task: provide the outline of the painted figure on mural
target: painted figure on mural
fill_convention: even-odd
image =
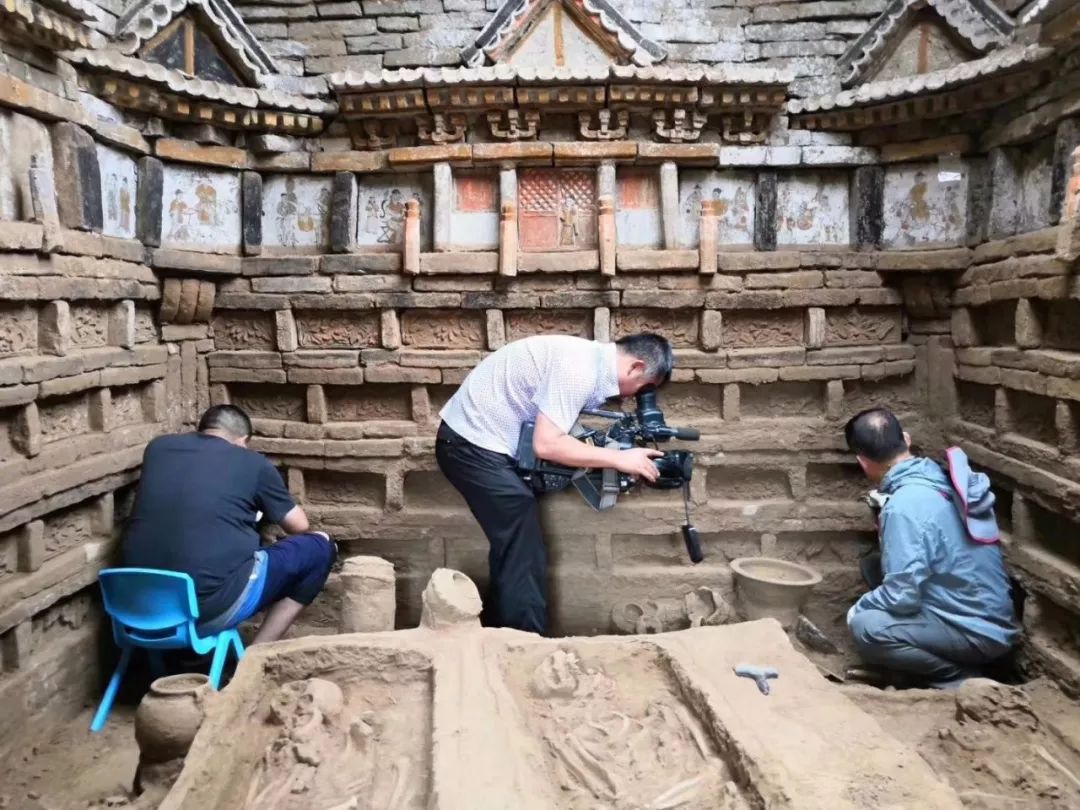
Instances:
[[[131,191],[128,177],[124,177],[122,183],[119,193],[119,220],[120,228],[127,232],[131,226],[132,204]]]
[[[925,173],[922,171],[918,171],[915,176],[915,181],[909,193],[910,209],[912,218],[918,221],[925,222],[929,220],[931,212],[929,203],[927,199],[928,186]]]
[[[572,247],[577,245],[579,236],[578,227],[578,212],[576,199],[572,195],[565,198],[559,215],[560,227],[560,246]]]
[[[107,216],[110,222],[117,222],[119,219],[119,183],[116,173],[111,173],[107,185]]]
[[[295,189],[295,180],[291,177],[287,177],[285,184],[285,188],[280,197],[276,208],[277,222],[281,244],[285,246],[295,246],[297,242],[296,230],[298,222],[299,204]]]
[[[701,204],[703,200],[703,193],[701,184],[697,183],[687,198],[685,210],[687,215],[695,218],[701,214]],[[716,197],[716,191],[714,188],[714,200]]]
[[[317,203],[317,208],[319,220],[320,244],[325,245],[329,243],[330,235],[330,217],[332,194],[329,186],[323,186],[319,193],[319,197]]]
[[[206,177],[201,177],[196,187],[195,192],[198,201],[195,207],[199,225],[215,225],[219,224],[217,208],[217,191]]]
[[[182,190],[177,189],[171,202],[169,208],[170,229],[169,234],[170,239],[180,241],[189,240],[191,236],[188,224],[189,216],[193,213],[191,209],[183,198]]]
[[[387,193],[381,207],[381,219],[382,229],[379,236],[378,241],[387,244],[398,244],[402,242],[404,233],[404,223],[406,207],[404,196],[400,190],[395,188]]]

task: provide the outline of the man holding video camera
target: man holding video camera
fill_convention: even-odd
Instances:
[[[519,475],[515,459],[522,425],[535,420],[533,448],[539,458],[572,468],[611,468],[652,482],[659,473],[652,459],[664,454],[649,448],[615,449],[588,445],[569,435],[582,410],[596,408],[608,399],[635,395],[645,388],[663,385],[670,377],[674,359],[668,340],[655,334],[636,334],[608,344],[562,335],[533,336],[509,343],[483,360],[468,376],[441,412],[435,454],[441,471],[464,498],[489,541],[490,589],[485,604],[485,624],[542,633],[547,629],[547,563],[536,493]]]

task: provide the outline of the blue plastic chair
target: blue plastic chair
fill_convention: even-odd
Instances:
[[[115,643],[121,650],[121,656],[90,727],[92,732],[99,732],[106,723],[121,682],[136,647],[148,650],[154,670],[160,671],[160,650],[190,649],[201,656],[214,651],[210,674],[210,684],[215,691],[219,688],[222,672],[230,649],[235,650],[238,661],[244,654],[244,646],[235,627],[202,637],[195,628],[199,615],[194,583],[189,575],[177,572],[143,568],[115,568],[100,570],[99,577],[105,609],[111,618]]]

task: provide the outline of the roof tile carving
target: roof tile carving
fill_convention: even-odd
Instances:
[[[129,55],[135,55],[141,47],[190,7],[196,9],[210,21],[229,53],[248,74],[246,78],[257,84],[261,76],[278,72],[271,58],[228,0],[136,0],[119,19],[117,26],[117,43],[122,53]]]
[[[992,0],[889,0],[886,8],[871,24],[867,31],[854,42],[838,61],[838,69],[843,86],[849,86],[866,78],[867,73],[895,36],[901,36],[906,23],[920,10],[929,7],[938,13],[950,28],[976,52],[983,53],[995,47],[1003,45],[1016,26],[1011,18],[999,9]]]
[[[405,89],[419,87],[438,87],[460,84],[480,85],[494,83],[515,83],[519,85],[546,85],[573,82],[601,82],[611,79],[636,82],[734,84],[743,85],[785,85],[794,79],[791,72],[752,66],[732,66],[721,68],[705,68],[690,66],[665,66],[647,67],[614,65],[602,68],[546,68],[518,67],[502,64],[484,67],[403,69],[361,73],[352,71],[335,73],[328,76],[329,85],[335,91],[361,91]]]
[[[473,44],[462,51],[462,62],[471,67],[480,67],[488,60],[495,62],[505,47],[515,41],[533,19],[548,8],[552,1],[574,6],[586,12],[595,23],[615,39],[629,61],[644,66],[664,61],[667,54],[661,46],[645,37],[636,26],[620,14],[608,0],[504,0]]]
[[[251,109],[270,108],[314,115],[331,114],[337,112],[337,105],[331,102],[272,90],[239,87],[226,83],[193,78],[182,72],[167,68],[159,64],[125,56],[110,50],[76,50],[62,54],[65,58],[89,70],[126,77],[168,91],[196,99],[217,102]]]
[[[793,115],[824,112],[887,102],[921,94],[928,94],[950,89],[980,78],[1021,68],[1053,56],[1054,49],[1038,45],[1005,47],[987,56],[951,68],[908,77],[865,83],[857,88],[839,93],[788,101],[787,112]]]

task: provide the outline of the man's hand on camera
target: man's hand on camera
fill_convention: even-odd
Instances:
[[[656,481],[659,476],[659,471],[652,459],[664,456],[663,451],[647,448],[633,448],[631,449],[618,451],[614,465],[616,470],[623,473],[642,478],[650,482]]]

